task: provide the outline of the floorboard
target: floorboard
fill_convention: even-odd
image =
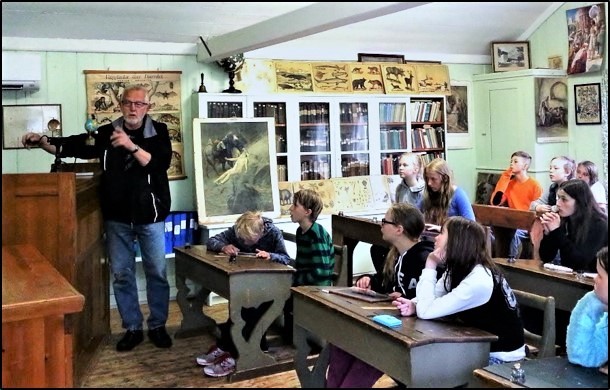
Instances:
[[[255,387],[262,388],[301,388],[295,371],[291,370],[240,381],[231,381],[227,378],[212,378],[203,374],[203,368],[197,365],[195,361],[196,356],[207,350],[214,341],[214,336],[211,334],[183,339],[175,339],[172,347],[168,349],[157,349],[147,338],[132,351],[118,353],[115,347],[123,332],[119,315],[116,309],[112,309],[110,317],[112,335],[99,348],[87,374],[81,383],[80,388],[166,388],[170,387],[231,388]],[[182,317],[178,305],[173,300],[170,305],[170,313],[167,325],[168,332],[173,336],[179,326]],[[218,322],[223,322],[228,318],[227,303],[204,307],[204,312]],[[293,353],[278,345],[270,339],[270,352],[274,357]],[[395,387],[395,382],[390,378],[384,375],[374,387],[379,388]],[[146,319],[148,309],[146,305],[141,306]]]

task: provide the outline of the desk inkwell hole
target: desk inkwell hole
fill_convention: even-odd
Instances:
[[[230,255],[229,259],[229,263],[235,263],[237,258],[238,257],[234,254]]]

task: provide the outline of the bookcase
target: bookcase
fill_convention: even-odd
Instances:
[[[277,168],[279,181],[317,180],[334,178],[385,174],[393,175],[398,173],[398,157],[405,151],[419,152],[426,163],[437,157],[445,158],[445,97],[437,95],[427,96],[389,95],[306,95],[272,94],[263,95],[195,93],[192,102],[193,115],[198,118],[247,117],[273,117],[275,121],[275,143]]]

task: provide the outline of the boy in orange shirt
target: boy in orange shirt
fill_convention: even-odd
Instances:
[[[526,151],[516,151],[511,155],[510,166],[502,175],[497,184],[491,198],[491,204],[497,206],[505,206],[519,210],[529,210],[531,203],[540,197],[543,191],[539,182],[528,175],[528,169],[531,162],[531,157]],[[517,229],[510,246],[509,257],[517,258],[519,254],[519,247],[522,241],[529,239],[529,234],[527,230]]]

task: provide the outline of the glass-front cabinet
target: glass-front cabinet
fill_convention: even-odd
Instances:
[[[312,180],[369,175],[394,175],[398,173],[397,162],[401,152],[410,151],[421,153],[425,163],[436,157],[445,157],[445,120],[444,115],[445,97],[441,95],[427,97],[419,95],[408,96],[368,95],[309,95],[273,94],[261,95],[196,93],[193,100],[193,116],[203,118],[236,117],[273,117],[275,122],[274,151],[279,181],[291,181]]]

